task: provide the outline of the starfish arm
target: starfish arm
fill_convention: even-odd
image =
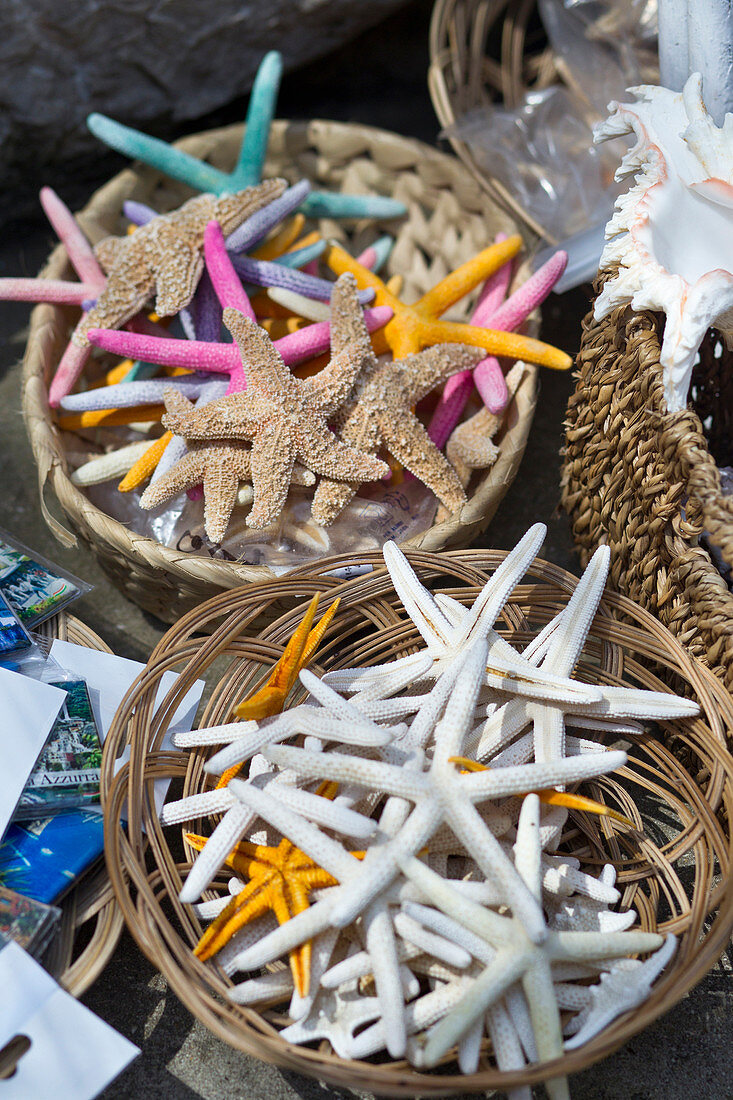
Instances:
[[[274,882],[275,873],[271,873],[266,877],[251,880],[243,890],[231,900],[205,932],[194,950],[195,955],[203,961],[210,959],[245,925],[260,916],[269,909],[275,910],[277,917],[275,893],[277,889]]]
[[[231,373],[242,364],[236,347],[229,344],[156,337],[130,332],[124,332],[92,327],[87,335],[94,345],[119,355],[173,367],[184,367],[192,370]]]
[[[469,984],[458,1002],[447,1015],[430,1029],[425,1038],[422,1057],[423,1066],[430,1067],[434,1065],[456,1044],[477,1018],[483,1015],[491,1004],[499,1000],[503,995],[522,975],[528,964],[529,955],[517,950],[502,949],[492,964],[485,969],[481,975]]]
[[[404,1005],[404,1001],[397,948],[392,920],[385,902],[378,899],[368,907],[364,915],[365,941],[370,958],[385,1031],[387,1049],[393,1059],[404,1057],[407,1040]]]
[[[174,825],[215,814],[224,813],[236,803],[234,796],[224,788],[202,792],[167,804],[161,810],[160,819],[163,825]]]
[[[289,261],[294,252],[298,252],[303,249],[309,250],[314,243],[320,242],[320,237],[316,230],[303,236],[306,220],[304,215],[299,212],[286,219],[280,227],[252,251],[253,257],[257,259],[278,259],[281,263],[286,255]],[[301,263],[288,263],[288,266],[301,267]]]
[[[119,328],[142,309],[151,296],[155,285],[153,278],[146,273],[144,277],[135,279],[132,273],[122,270],[112,286],[109,281],[106,288],[100,293],[93,308],[83,315],[72,335],[72,342],[79,347],[86,347],[89,342],[87,333],[90,329]]]
[[[200,250],[180,247],[172,251],[168,248],[156,265],[156,291],[155,312],[162,317],[173,316],[189,305],[193,298],[204,268],[204,261]]]
[[[315,473],[349,481],[366,482],[379,479],[389,472],[387,465],[377,458],[341,442],[325,425],[323,421],[313,416],[308,416],[298,425],[297,456],[304,465]]]
[[[198,190],[217,194],[232,189],[229,176],[210,165],[162,141],[119,123],[101,114],[94,112],[87,117],[87,124],[92,133],[107,145],[134,160],[140,160],[165,174]]]
[[[486,639],[479,638],[455,661],[460,670],[455,682],[455,687],[447,702],[444,715],[435,727],[432,772],[447,774],[450,782],[454,777],[454,771],[449,760],[461,752],[466,734],[472,723],[479,692],[483,684],[488,648]]]
[[[259,433],[253,441],[251,456],[252,483],[254,491],[254,504],[247,517],[247,524],[253,528],[265,528],[275,521],[282,509],[289,491],[292,471],[297,454],[286,425],[275,422],[267,431]]]
[[[231,308],[236,310],[252,321],[256,320],[249,298],[229,259],[221,228],[217,222],[212,220],[206,226],[204,237],[204,252],[206,267],[222,309]]]
[[[356,344],[367,349],[368,353],[372,354],[368,331],[365,323],[362,309],[359,303],[357,283],[352,273],[346,272],[339,276],[332,291],[330,304],[331,312],[331,346],[332,354],[338,354],[351,344]]]
[[[0,300],[39,302],[46,302],[81,306],[83,302],[96,295],[96,290],[88,284],[37,278],[22,278],[8,277],[0,279]]]
[[[236,186],[247,186],[259,182],[262,176],[270,129],[275,109],[282,73],[282,55],[277,51],[270,51],[263,56],[252,86],[246,117],[244,136],[235,168],[232,173],[231,180]]]
[[[124,475],[131,467],[149,448],[148,440],[144,440],[104,454],[81,465],[71,475],[72,483],[79,486],[97,484]]]
[[[427,930],[417,921],[404,912],[398,912],[394,918],[394,928],[402,938],[420,948],[427,954],[445,963],[458,969],[465,969],[471,963],[471,955],[463,948],[440,935]]]
[[[219,543],[224,539],[237,498],[240,481],[248,479],[250,466],[249,452],[239,452],[230,448],[210,448],[219,453],[218,460],[209,455],[206,460],[203,482],[204,502],[204,525],[207,535],[213,543]]]
[[[319,934],[331,925],[330,916],[332,904],[331,898],[318,902],[276,929],[262,937],[255,943],[241,951],[236,958],[236,968],[243,970],[254,970],[280,957],[307,940]]]
[[[493,465],[499,455],[499,449],[491,437],[496,429],[493,422],[495,418],[484,408],[455,429],[449,439],[446,448],[446,453],[450,461],[455,464],[461,463],[470,469],[483,469]]]
[[[202,892],[216,875],[235,845],[251,825],[256,815],[244,805],[237,804],[227,811],[210,836],[205,847],[194,863],[182,888],[179,897],[182,902],[192,902],[197,900]]]
[[[231,189],[226,193],[220,193],[210,204],[213,218],[219,223],[226,239],[242,223],[257,215],[282,196],[287,188],[287,181],[281,178],[273,178],[246,187]],[[210,199],[210,196],[200,196],[200,199]]]
[[[618,750],[610,750],[510,768],[499,768],[460,777],[461,788],[467,801],[476,802],[488,798],[501,798],[534,791],[539,791],[557,785],[565,785],[606,774],[624,766],[627,760],[626,752]]]
[[[493,1046],[498,1068],[505,1072],[523,1069],[526,1063],[520,1040],[510,1015],[502,1002],[496,1002],[489,1007],[486,1017],[487,1030]],[[508,1093],[509,1100],[532,1100],[532,1090],[528,1087],[518,1086]]]
[[[232,260],[233,266],[240,276],[247,281],[263,287],[281,287],[320,301],[329,302],[333,287],[333,283],[297,270],[293,270],[276,262],[255,260],[241,255],[233,255]],[[370,288],[359,290],[358,297],[360,303],[365,304],[371,301],[374,295]]]
[[[346,724],[346,739],[350,744],[385,745],[403,732],[405,727],[385,728],[366,718],[353,703],[342,698],[325,682],[306,669],[300,672],[300,680],[312,696],[334,717]],[[318,711],[314,714],[315,724],[318,720]]]
[[[359,288],[371,288],[375,293],[375,305],[380,306],[389,306],[395,313],[403,308],[399,299],[388,291],[382,279],[352,257],[345,249],[334,243],[325,254],[325,260],[338,277],[346,272],[353,274]]]
[[[500,363],[495,356],[488,356],[480,361],[474,370],[473,380],[477,390],[488,411],[493,415],[499,417],[503,416],[511,397]]]
[[[246,221],[230,234],[226,241],[226,248],[233,253],[247,252],[264,239],[271,230],[299,207],[310,189],[310,182],[303,180],[286,190],[267,205],[249,217]],[[261,255],[258,250],[257,259],[275,259],[274,255]]]
[[[43,187],[40,192],[40,200],[47,217],[65,247],[70,260],[81,282],[90,286],[95,294],[104,287],[106,280],[92,249],[76,219],[56,193],[49,187]]]
[[[227,991],[227,995],[234,1003],[245,1006],[276,1004],[284,1000],[292,994],[294,985],[292,974],[289,970],[281,970],[273,973],[267,973],[257,978],[250,979],[235,986]]]
[[[312,377],[303,381],[301,391],[303,395],[306,407],[327,417],[332,416],[346,400],[353,389],[354,383],[364,364],[371,357],[371,348],[366,353],[363,346],[353,342],[332,357],[328,365]]]
[[[393,585],[405,609],[426,642],[430,653],[438,656],[448,643],[452,633],[452,626],[440,610],[432,594],[421,584],[406,557],[393,541],[388,541],[383,548],[384,559]]]
[[[273,745],[264,747],[263,754],[266,759],[284,769],[291,769],[304,777],[326,779],[380,789],[387,793],[412,800],[420,798],[427,791],[426,782],[420,773],[415,773],[378,761],[332,752],[325,754],[312,752],[292,746]]]
[[[362,195],[355,195],[337,192],[312,191],[307,197],[301,208],[309,217],[316,218],[330,217],[337,218],[369,218],[377,220],[386,220],[405,216],[408,208],[400,201],[387,196],[370,194]]]
[[[314,1002],[320,991],[322,975],[328,969],[333,952],[340,934],[338,930],[329,928],[312,940],[310,972],[310,987],[307,995],[301,996],[294,988],[288,1011],[291,1019],[297,1022],[303,1019],[310,1013]]]
[[[128,471],[117,487],[119,492],[128,492],[138,487],[149,479],[172,438],[172,433],[166,432],[148,447],[145,452]]]
[[[223,321],[238,346],[241,358],[248,379],[248,387],[272,395],[280,393],[284,387],[292,386],[292,377],[283,360],[262,328],[258,325],[233,309],[228,308],[224,310]]]
[[[512,262],[507,262],[487,278],[480,292],[474,312],[471,318],[471,323],[477,325],[487,324],[492,316],[505,300],[511,280],[514,266]],[[501,232],[494,237],[494,243],[498,244],[508,239],[508,234]]]
[[[534,310],[545,300],[567,266],[567,253],[560,250],[527,279],[485,322],[477,321],[472,322],[478,324],[484,323],[493,328],[512,331],[520,327]]]
[[[457,512],[466,502],[466,494],[455,470],[437,448],[430,438],[427,431],[414,414],[406,408],[396,423],[388,411],[379,416],[381,432],[387,449],[401,464],[417,477],[434,493],[451,514]]]
[[[445,447],[461,417],[474,388],[473,371],[467,370],[451,376],[446,383],[444,390],[428,425],[428,436],[439,450]],[[455,458],[445,450],[450,462],[455,466]],[[455,386],[449,386],[453,381]]]
[[[457,268],[419,299],[412,308],[421,315],[431,318],[440,316],[447,309],[515,257],[522,247],[522,237],[515,234],[490,246]]]
[[[562,351],[542,342],[529,337],[453,322],[433,321],[422,323],[419,330],[419,341],[422,347],[445,342],[461,343],[480,348],[490,354],[537,364],[559,370],[569,369],[572,365],[572,358]]]
[[[101,409],[114,409],[156,404],[161,404],[166,390],[177,389],[190,398],[198,396],[206,380],[192,375],[171,379],[157,379],[98,387],[79,394],[68,395],[61,400],[61,408],[68,411],[80,412]]]
[[[600,546],[593,555],[582,575],[570,600],[565,607],[557,628],[552,634],[543,664],[554,672],[570,676],[582,650],[604,590],[610,563],[610,549],[606,546]]]
[[[543,957],[539,957],[525,971],[522,977],[522,985],[528,1004],[539,1061],[544,1062],[561,1057],[564,1050],[560,1015],[549,962]],[[571,1100],[566,1077],[552,1078],[545,1083],[550,1100]]]

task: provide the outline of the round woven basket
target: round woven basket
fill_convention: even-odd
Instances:
[[[91,986],[106,966],[118,943],[124,924],[121,912],[116,902],[106,869],[103,865],[95,872],[85,876],[62,900],[60,930],[44,960],[44,965],[68,992],[78,997]],[[100,637],[74,616],[62,613],[39,626],[37,632],[51,642],[56,638],[105,652],[112,652]]]
[[[488,106],[499,99],[508,110],[517,107],[529,88],[539,90],[569,76],[548,45],[546,37],[535,19],[538,0],[436,0],[433,10],[429,36],[430,64],[428,78],[429,89],[435,111],[442,126],[449,129],[463,115],[476,108]],[[450,145],[483,189],[531,230],[551,243],[558,243],[500,181],[489,175],[477,162],[469,146],[457,137],[449,135]]]
[[[717,548],[726,566],[733,567],[733,498],[722,495],[719,466],[731,463],[733,355],[709,332],[692,377],[692,401],[686,411],[668,414],[659,359],[664,316],[624,306],[597,323],[590,312],[584,322],[575,391],[568,404],[561,495],[583,560],[602,542],[611,548],[611,578],[614,586],[653,613],[733,691],[733,595],[703,542],[703,536]],[[596,294],[615,272],[606,270],[597,277]]]
[[[182,781],[184,795],[204,790],[210,781],[203,771],[205,753],[161,752],[159,747],[172,711],[196,677],[208,677],[212,688],[201,726],[227,720],[234,704],[255,687],[278,658],[314,591],[342,601],[319,651],[317,670],[376,663],[411,652],[422,642],[400,605],[378,554],[328,560],[319,574],[302,573],[218,596],[184,617],[157,645],[142,676],[117,713],[104,750],[103,779],[108,867],[127,924],[140,946],[191,1012],[217,1035],[245,1053],[337,1086],[394,1096],[439,1096],[531,1085],[556,1074],[575,1072],[606,1056],[673,1005],[702,978],[724,949],[733,923],[733,888],[729,876],[732,852],[733,762],[724,745],[733,724],[733,702],[710,672],[690,658],[678,641],[645,611],[611,593],[597,615],[577,672],[582,679],[666,689],[649,665],[666,669],[678,688],[696,696],[702,709],[699,719],[664,723],[663,733],[647,733],[630,751],[627,768],[590,785],[589,794],[617,805],[646,832],[643,839],[578,813],[566,844],[594,873],[608,860],[616,865],[623,906],[636,908],[643,929],[676,933],[680,939],[678,951],[644,1005],[621,1017],[593,1041],[553,1063],[510,1074],[499,1072],[486,1046],[478,1074],[459,1078],[451,1058],[435,1072],[421,1074],[403,1063],[347,1061],[334,1056],[325,1042],[317,1050],[285,1044],[268,1015],[236,1006],[225,998],[230,981],[214,963],[202,964],[190,951],[203,930],[191,910],[177,900],[189,867],[179,828],[161,828],[152,801],[152,780],[163,775]],[[500,630],[516,643],[524,644],[565,604],[577,581],[564,571],[538,560],[504,609]],[[477,549],[440,554],[409,552],[410,562],[432,587],[470,603],[505,554]],[[173,667],[181,672],[175,689],[155,712],[154,701],[161,675]],[[356,579],[342,583],[327,572],[358,561],[374,568]],[[257,617],[276,604],[289,609],[260,633],[254,633]],[[131,743],[130,763],[113,778],[114,759]],[[119,809],[128,800],[129,826],[120,827]],[[204,895],[210,899],[227,890],[222,880]],[[192,823],[194,831],[209,832],[212,821]],[[142,845],[142,826],[151,844]]]
[[[357,222],[347,225],[323,218],[316,225],[325,238],[339,238],[357,253],[383,231],[397,236],[388,264],[389,274],[403,273],[405,300],[415,300],[452,269],[486,246],[499,231],[515,232],[513,221],[473,181],[458,161],[419,142],[365,126],[322,121],[297,123],[273,122],[265,175],[310,179],[319,186],[345,192],[375,192],[391,195],[407,203],[408,216],[394,223]],[[23,410],[38,469],[42,511],[52,531],[66,546],[74,543],[74,536],[51,514],[43,494],[54,496],[75,534],[94,552],[106,574],[129,598],[168,623],[216,592],[273,577],[268,568],[201,557],[167,547],[134,532],[93,505],[80,489],[70,482],[65,450],[77,437],[57,429],[47,401],[47,387],[78,313],[44,304],[33,311],[24,365]],[[408,544],[431,550],[468,545],[487,525],[516,474],[525,446],[537,398],[537,367],[528,366],[496,441],[501,451],[495,464],[479,475],[461,512],[434,526]],[[91,240],[125,232],[121,206],[126,198],[145,202],[160,212],[174,208],[190,196],[190,190],[145,166],[136,165],[115,177],[94,195],[78,219]],[[181,149],[229,170],[243,137],[241,125],[189,137],[178,143]],[[42,274],[49,278],[71,277],[64,248],[54,250]],[[454,317],[466,321],[469,308],[466,304]],[[532,318],[528,331],[536,335],[538,319]]]

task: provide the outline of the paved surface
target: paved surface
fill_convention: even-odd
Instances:
[[[104,1094],[108,1100],[148,1096],[168,1100],[191,1098],[243,1100],[340,1100],[352,1096],[244,1057],[213,1037],[189,1015],[126,933],[108,968],[83,1001],[142,1048],[142,1056]],[[729,957],[699,987],[665,1017],[607,1061],[577,1076],[572,1083],[573,1100],[721,1100],[733,1096],[733,987]],[[336,57],[285,79],[280,106],[281,117],[328,117],[362,121],[434,141],[438,128],[425,86],[429,5],[421,0],[391,19],[383,32],[372,31]],[[143,660],[165,628],[133,605],[108,584],[87,551],[61,551],[44,525],[38,508],[35,471],[20,417],[20,367],[28,308],[0,302],[0,417],[4,495],[0,504],[0,525],[97,585],[78,607],[80,615],[120,654]],[[542,556],[574,571],[579,568],[566,519],[556,515],[562,418],[572,383],[570,376],[543,371],[540,403],[519,477],[510,489],[481,545],[510,548],[533,521],[544,520],[550,529]],[[35,274],[49,249],[51,234],[41,215],[36,221],[6,226],[0,241],[0,274]],[[575,352],[587,300],[581,291],[550,302],[545,311],[542,337]],[[72,207],[81,205],[96,182],[49,178]],[[241,103],[205,120],[205,125],[222,124],[241,117]],[[107,157],[102,171],[116,166]]]

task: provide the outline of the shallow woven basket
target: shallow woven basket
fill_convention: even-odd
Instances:
[[[612,803],[646,829],[643,840],[611,822],[574,813],[574,829],[563,845],[596,873],[607,860],[616,864],[623,907],[636,907],[643,929],[677,933],[679,949],[646,1003],[622,1017],[592,1042],[551,1064],[509,1074],[497,1071],[486,1047],[480,1072],[462,1078],[451,1059],[432,1073],[419,1073],[405,1064],[339,1060],[325,1043],[317,1050],[285,1044],[266,1015],[228,1003],[225,992],[231,983],[214,963],[202,964],[190,952],[203,930],[189,908],[176,899],[190,865],[178,827],[161,828],[152,805],[152,780],[165,775],[182,782],[184,795],[204,790],[211,781],[203,772],[205,753],[160,752],[159,745],[173,708],[197,677],[209,677],[213,688],[200,725],[226,721],[234,704],[258,685],[279,655],[314,592],[341,597],[341,605],[319,651],[317,671],[348,665],[377,663],[406,654],[422,643],[411,621],[406,619],[379,555],[325,560],[322,574],[298,574],[216,597],[183,618],[157,645],[142,677],[118,711],[106,743],[103,770],[108,867],[128,927],[147,957],[160,969],[179,998],[214,1033],[247,1054],[335,1085],[391,1096],[441,1096],[535,1084],[553,1074],[577,1071],[609,1054],[668,1009],[702,978],[724,949],[733,923],[733,886],[729,878],[732,851],[733,761],[724,746],[733,725],[733,703],[716,678],[691,659],[676,639],[650,615],[618,595],[610,594],[598,613],[576,674],[583,679],[666,690],[649,665],[666,667],[678,690],[687,690],[701,702],[700,719],[665,723],[663,729],[639,739],[624,770],[588,785],[588,793]],[[538,560],[504,609],[500,629],[517,644],[525,643],[565,604],[577,581],[566,572]],[[409,553],[411,564],[435,588],[470,603],[506,554],[476,549],[445,554]],[[161,675],[172,667],[181,671],[176,687],[157,711],[152,708]],[[345,583],[325,572],[358,561],[372,563],[373,570]],[[253,625],[264,610],[286,602],[289,610],[257,635]],[[114,758],[131,741],[131,762],[113,779]],[[129,826],[119,827],[119,810],[128,799]],[[209,833],[212,821],[190,823],[194,831]],[[226,890],[223,880],[204,895],[210,898]],[[151,845],[143,847],[141,827],[145,827]]]
[[[513,109],[521,102],[528,88],[539,90],[569,76],[566,69],[549,48],[541,27],[531,26],[538,0],[436,0],[432,15],[429,40],[430,58],[428,85],[434,108],[443,127],[449,128],[465,113],[501,100],[507,109]],[[556,245],[556,240],[516,199],[506,187],[478,164],[468,144],[453,136],[448,136],[451,146],[484,190],[536,234]]]
[[[383,231],[397,236],[388,266],[389,274],[403,273],[405,300],[416,299],[451,270],[486,246],[499,231],[515,232],[514,224],[492,199],[482,192],[457,160],[419,142],[365,126],[319,121],[297,123],[273,122],[265,174],[310,179],[319,186],[347,192],[374,192],[392,195],[408,204],[408,217],[391,222],[360,221],[347,225],[323,218],[317,224],[324,238],[341,238],[357,253]],[[47,387],[78,313],[44,304],[33,311],[24,365],[23,409],[28,432],[38,467],[42,510],[52,532],[67,546],[75,539],[51,514],[43,497],[48,486],[75,533],[93,550],[106,574],[128,597],[163,620],[173,623],[179,616],[216,592],[273,577],[268,568],[201,557],[170,548],[132,531],[94,506],[69,479],[64,448],[77,437],[57,430],[47,400]],[[496,439],[501,451],[495,464],[477,477],[463,510],[407,543],[430,550],[468,545],[489,523],[516,474],[524,450],[536,403],[537,368],[529,365]],[[138,165],[119,174],[94,195],[78,219],[93,242],[111,233],[123,233],[122,203],[129,198],[145,202],[160,211],[170,210],[192,195],[190,190],[149,168]],[[182,149],[226,169],[231,167],[242,137],[241,125],[189,137],[178,143]],[[50,278],[72,277],[63,247],[56,248],[42,274]],[[468,305],[450,315],[466,321]],[[527,331],[535,335],[539,324],[534,318]]]
[[[112,889],[106,869],[103,865],[96,871],[83,877],[77,886],[64,896],[60,906],[62,911],[60,930],[44,960],[44,965],[68,992],[78,997],[90,987],[108,963],[118,943],[124,923]],[[50,642],[57,638],[90,648],[108,652],[112,652],[100,637],[74,616],[62,613],[40,625],[37,632]]]
[[[571,518],[574,536],[584,561],[601,542],[611,547],[611,580],[616,587],[655,615],[733,691],[733,595],[701,540],[704,531],[729,567],[733,565],[733,498],[722,495],[718,464],[731,464],[733,357],[709,332],[692,378],[693,399],[686,411],[668,414],[663,391],[662,369],[659,362],[663,315],[624,307],[597,323],[590,312],[584,322],[575,391],[568,404],[562,479],[562,501]],[[596,292],[616,273],[610,271],[599,274]]]

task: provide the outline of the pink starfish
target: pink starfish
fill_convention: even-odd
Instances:
[[[508,300],[503,301],[510,276],[510,265],[506,265],[487,281],[471,320],[471,324],[486,326],[499,331],[513,332],[524,323],[535,308],[543,302],[563,272],[567,263],[567,253],[559,251],[523,283]],[[428,434],[439,449],[443,447],[459,420],[474,384],[489,411],[500,416],[508,402],[508,393],[499,361],[492,355],[483,360],[471,371],[462,372],[449,379],[429,425]]]

